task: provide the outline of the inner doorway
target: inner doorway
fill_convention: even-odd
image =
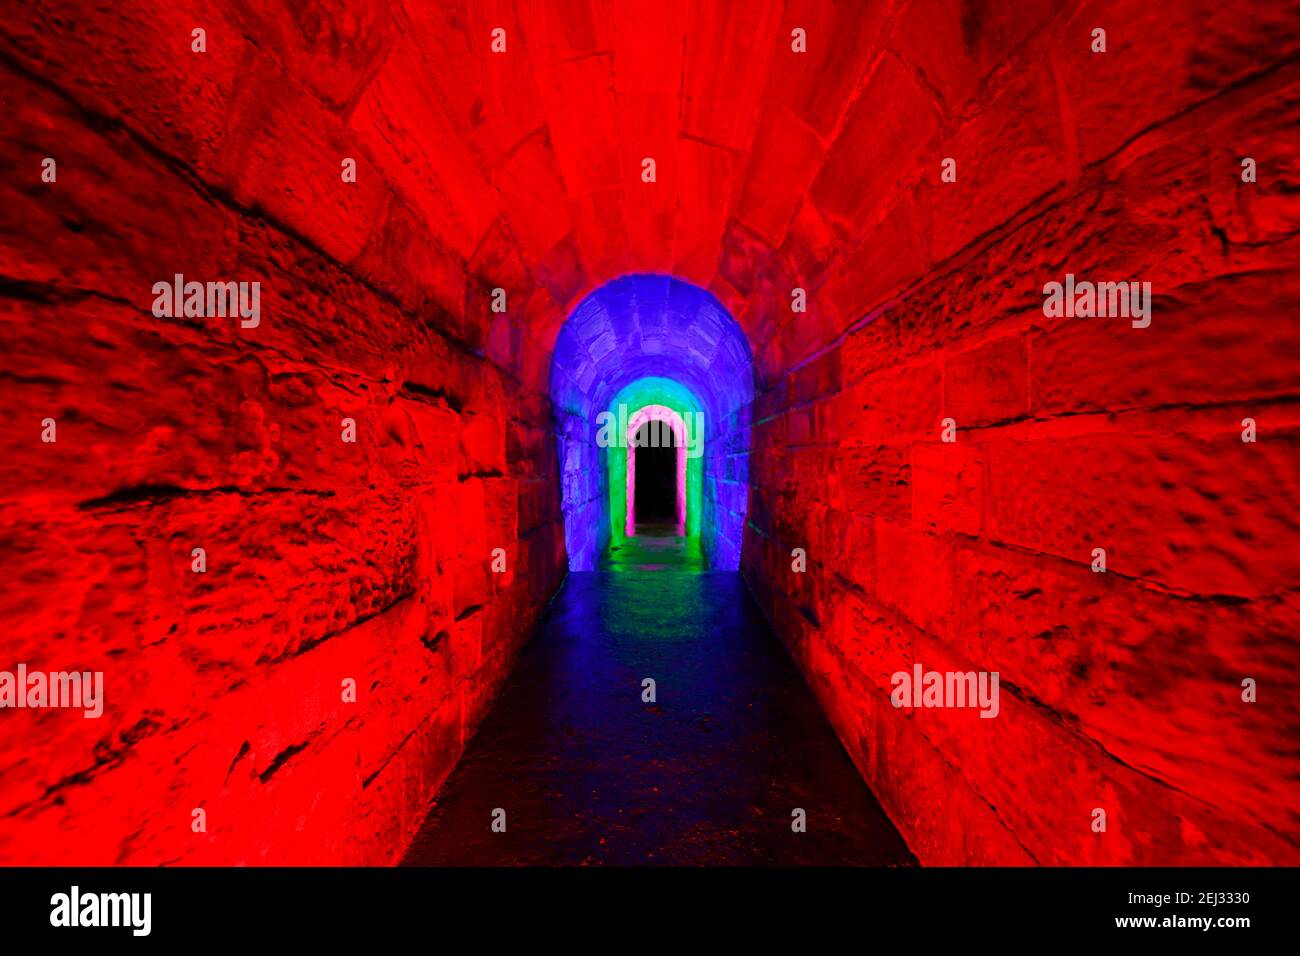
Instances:
[[[678,443],[674,428],[668,421],[653,418],[644,422],[634,433],[636,448],[634,470],[633,535],[652,529],[659,533],[670,533],[676,529],[679,510],[677,472]]]

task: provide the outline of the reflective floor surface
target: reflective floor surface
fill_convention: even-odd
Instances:
[[[606,559],[604,571],[570,574],[458,766],[449,777],[403,863],[407,865],[914,865],[914,859],[850,761],[806,685],[752,601],[738,572],[702,572],[680,537],[640,535]],[[806,833],[791,829],[797,808],[806,812]],[[492,831],[493,813],[505,810],[505,832]],[[645,679],[654,680],[654,702],[643,701]]]

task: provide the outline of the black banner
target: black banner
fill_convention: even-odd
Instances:
[[[505,938],[550,946],[589,937],[590,932],[626,937],[627,944],[680,941],[683,934],[772,943],[774,934],[820,940],[831,933],[865,941],[910,940],[922,946],[946,940],[987,945],[1016,940],[1041,942],[1128,938],[1141,945],[1207,940],[1223,947],[1284,932],[1291,922],[1286,912],[1296,875],[1293,869],[696,869],[306,869],[272,868],[62,869],[0,869],[0,914],[7,942],[41,936],[51,942],[178,943],[318,942],[330,945],[398,936],[427,941],[434,949],[497,945]]]

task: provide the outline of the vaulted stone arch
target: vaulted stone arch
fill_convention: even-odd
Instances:
[[[728,311],[707,291],[672,276],[645,274],[621,277],[595,290],[577,305],[557,336],[551,365],[550,392],[557,420],[566,543],[571,571],[593,569],[619,524],[611,521],[617,482],[612,482],[599,441],[600,415],[620,413],[615,399],[636,382],[672,383],[650,387],[637,408],[652,401],[651,393],[682,392],[677,401],[663,400],[676,409],[678,400],[703,416],[702,509],[699,531],[704,554],[712,568],[737,569],[748,489],[749,411],[754,385],[751,356],[745,335]]]

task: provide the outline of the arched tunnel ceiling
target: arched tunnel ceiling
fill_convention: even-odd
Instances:
[[[551,396],[557,407],[592,422],[627,385],[644,378],[661,377],[679,382],[694,394],[706,415],[705,429],[718,428],[728,415],[748,403],[753,395],[753,378],[748,347],[740,327],[712,295],[690,284],[668,276],[636,275],[619,278],[595,291],[580,303],[557,337],[551,375]]]
[[[323,23],[289,6],[222,4],[204,14],[213,54],[180,65],[167,46],[181,22],[104,21],[93,34],[68,40],[51,27],[82,6],[64,0],[16,10],[10,26],[30,56],[75,80],[90,109],[131,124],[217,189],[290,233],[311,237],[321,251],[422,319],[534,387],[545,390],[554,337],[577,301],[619,275],[647,272],[675,275],[711,291],[745,329],[762,380],[813,354],[889,294],[999,220],[1006,202],[1051,188],[1059,177],[1052,165],[1033,166],[1004,194],[956,206],[931,181],[957,130],[1023,106],[1024,90],[1006,88],[1022,71],[1002,71],[986,89],[972,83],[1055,15],[1051,5],[993,4],[981,13],[981,36],[936,29],[926,3],[837,3],[826,0],[611,3],[595,0],[515,0],[367,5],[341,23]],[[913,207],[949,223],[936,248],[921,243],[909,222]],[[141,102],[171,103],[193,86],[178,120],[139,112]],[[792,317],[789,297],[795,285],[809,290],[809,314]],[[356,182],[335,190],[342,157],[356,161]],[[282,174],[287,154],[313,157],[290,181]],[[1052,141],[1058,136],[1049,102],[1044,127],[1032,133]],[[496,287],[509,293],[506,314],[488,307]],[[491,49],[495,29],[505,31],[505,51]],[[642,180],[645,159],[655,160],[655,181]],[[791,47],[795,29],[807,36],[806,49]],[[240,86],[229,78],[241,72],[256,80]],[[278,91],[261,99],[243,89]],[[130,84],[101,82],[125,73]]]
[[[560,324],[586,294],[622,274],[651,272],[675,275],[712,292],[744,328],[761,375],[785,360],[794,348],[780,341],[769,357],[764,351],[788,320],[790,288],[819,284],[830,260],[845,255],[859,234],[864,196],[889,197],[893,190],[866,190],[856,167],[869,130],[878,126],[880,98],[898,93],[889,85],[872,93],[878,109],[859,109],[848,123],[843,116],[858,99],[888,12],[888,4],[745,2],[695,3],[673,0],[659,4],[613,4],[606,10],[585,2],[517,5],[517,28],[538,94],[526,104],[539,128],[511,147],[490,177],[521,250],[521,261],[542,294],[530,300],[529,325],[543,354]],[[934,106],[909,85],[901,91],[918,117],[929,120]],[[803,54],[791,51],[791,31],[799,27],[816,39]],[[476,51],[465,67],[492,76],[497,65]],[[798,338],[811,352],[821,331],[804,327]],[[499,130],[502,111],[519,107],[499,101],[488,125]],[[644,160],[655,160],[655,182],[643,181]],[[817,323],[834,324],[829,303],[823,303]],[[927,137],[936,131],[918,120],[917,136]]]

